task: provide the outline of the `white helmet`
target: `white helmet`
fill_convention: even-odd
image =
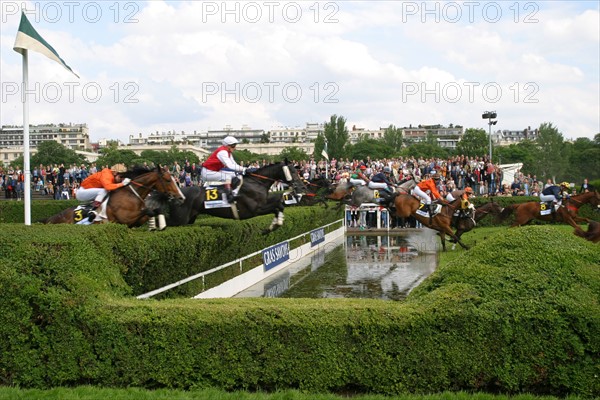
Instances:
[[[228,136],[223,139],[223,144],[226,145],[232,145],[237,144],[239,143],[237,139],[235,137],[231,136]]]

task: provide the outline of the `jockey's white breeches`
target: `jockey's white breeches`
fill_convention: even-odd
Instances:
[[[358,179],[350,178],[349,181],[353,186],[362,186],[366,184],[366,182],[364,180],[357,178]]]
[[[431,197],[418,186],[414,186],[416,187],[413,190],[413,194],[415,194],[423,199],[425,204],[431,204]]]
[[[371,189],[388,189],[388,185],[384,182],[375,182],[371,181],[368,183],[368,187]]]
[[[76,197],[78,201],[86,202],[94,200],[94,201],[101,202],[109,192],[103,188],[91,188],[85,189],[87,188],[80,187],[76,193]]]
[[[213,171],[206,168],[202,168],[201,176],[204,182],[213,182],[217,181],[224,182],[231,182],[232,178],[237,174],[233,171],[228,171],[224,170],[218,171]]]

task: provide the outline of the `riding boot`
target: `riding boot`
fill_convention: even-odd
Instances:
[[[436,205],[432,203],[430,204],[429,204],[430,222],[430,224],[432,224],[433,216],[434,218],[434,213],[436,209]]]
[[[228,182],[224,184],[224,188],[227,201],[229,202],[227,203],[232,203],[234,200],[234,198],[231,187],[231,183]]]
[[[101,206],[101,202],[97,201],[94,201],[92,204],[91,209],[88,213],[88,220],[89,222],[93,222],[96,218],[98,214],[98,210]]]

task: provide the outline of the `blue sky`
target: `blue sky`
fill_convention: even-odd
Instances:
[[[552,121],[566,138],[592,137],[600,131],[600,17],[598,1],[479,2],[348,1],[242,2],[238,1],[140,2],[23,2],[1,1],[0,82],[2,86],[0,124],[22,124],[20,97],[21,56],[12,50],[23,3],[32,24],[82,78],[78,79],[64,69],[39,54],[30,54],[29,83],[38,99],[30,100],[30,123],[61,122],[88,123],[92,140],[117,139],[127,142],[129,136],[170,130],[191,132],[245,126],[267,130],[278,126],[303,126],[308,122],[325,122],[333,114],[346,116],[348,126],[374,129],[390,125],[455,124],[488,130],[481,113],[490,109],[498,112],[497,129],[520,130]]]

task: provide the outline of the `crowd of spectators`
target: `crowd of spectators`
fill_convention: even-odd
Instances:
[[[301,176],[308,181],[320,177],[325,177],[335,184],[347,182],[352,172],[364,164],[367,168],[362,172],[369,178],[387,167],[392,170],[391,179],[393,183],[399,183],[409,175],[419,180],[435,173],[441,176],[438,189],[443,196],[452,191],[471,187],[477,196],[538,196],[548,184],[554,184],[550,178],[545,184],[534,175],[517,172],[511,185],[502,183],[504,173],[499,166],[492,163],[485,157],[456,156],[446,159],[409,157],[372,160],[369,156],[363,160],[337,159],[317,161],[313,159],[294,162]],[[96,163],[65,166],[64,164],[40,165],[33,168],[31,175],[32,190],[53,199],[72,199],[83,179],[101,169]],[[22,169],[10,167],[6,168],[0,167],[0,189],[7,199],[22,199],[24,191],[24,175]],[[200,170],[202,165],[186,161],[181,164],[175,162],[169,169],[181,187],[201,185]],[[267,159],[243,166],[258,168],[267,164]],[[578,192],[573,187],[572,194]],[[283,188],[279,186],[275,190]]]

